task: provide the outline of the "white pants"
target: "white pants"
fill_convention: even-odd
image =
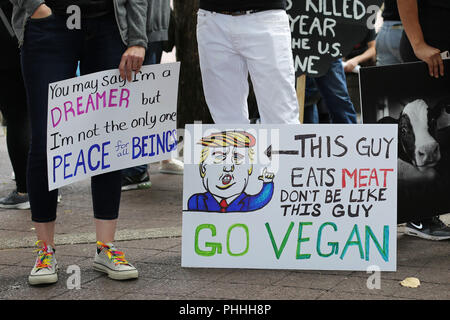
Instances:
[[[299,115],[298,102],[295,90],[295,75],[291,47],[291,36],[288,17],[284,10],[270,10],[239,16],[224,15],[200,9],[198,12],[197,35],[200,64],[205,97],[214,122],[220,124],[249,124],[247,98],[249,93],[248,74],[250,74],[262,123],[271,124],[299,124]]]

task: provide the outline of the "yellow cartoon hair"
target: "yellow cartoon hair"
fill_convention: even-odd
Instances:
[[[199,143],[204,147],[201,152],[200,161],[200,174],[202,178],[206,175],[203,169],[202,169],[204,161],[206,160],[209,155],[210,147],[227,147],[231,146],[236,147],[242,147],[249,148],[248,152],[249,154],[250,162],[253,163],[254,157],[255,152],[253,148],[256,143],[256,138],[252,135],[244,131],[224,131],[222,132],[217,132],[210,135],[201,139]],[[251,166],[248,173],[251,175],[254,166]]]

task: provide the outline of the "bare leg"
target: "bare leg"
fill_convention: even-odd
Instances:
[[[54,249],[55,245],[54,243],[55,225],[55,221],[51,221],[53,222],[40,223],[34,222],[35,229],[36,229],[37,238],[42,241],[48,245],[51,245]]]
[[[110,243],[114,242],[116,227],[117,223],[117,219],[112,220],[108,220],[94,219],[95,220],[97,241],[100,241],[106,244],[106,243]]]

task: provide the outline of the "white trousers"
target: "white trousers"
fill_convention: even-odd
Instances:
[[[245,124],[249,123],[247,100],[249,91],[248,76],[250,74],[262,123],[269,124],[299,124],[299,115],[298,102],[295,90],[295,75],[291,47],[291,36],[288,17],[284,10],[270,10],[239,16],[225,15],[200,9],[198,12],[197,37],[201,72],[205,97],[214,122],[220,124]]]

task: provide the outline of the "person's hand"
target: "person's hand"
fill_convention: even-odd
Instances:
[[[414,47],[414,52],[417,58],[427,63],[429,70],[430,76],[437,78],[440,76],[444,76],[444,66],[443,61],[440,54],[440,50],[436,48],[430,46],[424,42]]]
[[[274,173],[268,172],[266,167],[263,171],[261,175],[261,176],[258,177],[259,180],[263,181],[263,183],[269,183],[273,182],[274,176],[275,176]]]
[[[119,67],[120,74],[122,78],[131,82],[132,72],[139,72],[142,66],[144,60],[145,54],[145,48],[140,46],[130,46],[125,52],[122,57]]]
[[[31,19],[42,19],[48,17],[52,14],[52,10],[46,5],[45,4],[41,4],[35,11],[31,17]]]
[[[351,72],[355,69],[358,64],[354,59],[349,59],[349,60],[345,62],[345,65],[344,70],[346,73],[350,73]]]

